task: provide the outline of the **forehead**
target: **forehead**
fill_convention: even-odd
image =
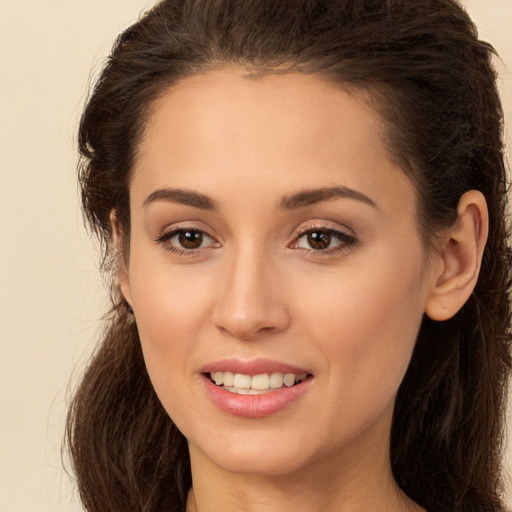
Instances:
[[[179,138],[185,129],[187,134],[214,141],[215,137],[222,138],[240,136],[250,131],[255,132],[259,127],[271,140],[279,129],[280,142],[299,136],[313,138],[312,142],[317,142],[318,136],[325,140],[325,132],[335,127],[344,131],[344,137],[350,139],[356,131],[359,140],[363,135],[374,138],[385,129],[376,111],[369,106],[368,93],[344,88],[331,84],[317,76],[298,73],[268,74],[261,77],[255,77],[238,68],[216,70],[187,77],[166,91],[152,106],[152,113],[143,138],[142,150],[156,142],[164,127],[170,143],[173,135]],[[383,149],[383,145],[375,146],[376,150]]]
[[[193,188],[212,196],[220,189],[237,182],[256,191],[264,183],[286,194],[301,188],[340,185],[365,191],[381,187],[411,186],[410,182],[391,160],[385,142],[385,126],[362,93],[346,91],[315,76],[295,73],[249,78],[241,69],[223,69],[189,77],[167,91],[154,105],[140,146],[132,185],[141,196],[162,187]]]

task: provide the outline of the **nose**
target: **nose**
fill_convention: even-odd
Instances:
[[[226,263],[226,269],[223,273],[213,314],[213,322],[222,332],[241,340],[253,340],[285,330],[290,325],[290,316],[284,300],[284,289],[281,277],[268,258],[259,255],[254,251],[248,250],[245,255],[238,255],[233,262]]]

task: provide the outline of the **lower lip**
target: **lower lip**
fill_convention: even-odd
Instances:
[[[274,390],[267,393],[255,395],[243,395],[230,392],[215,384],[206,376],[204,376],[205,386],[206,392],[210,399],[223,411],[235,416],[250,418],[259,418],[271,415],[285,409],[304,394],[309,389],[312,379],[311,377],[291,387],[285,387]]]

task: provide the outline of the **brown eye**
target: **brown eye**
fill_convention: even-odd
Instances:
[[[201,230],[197,229],[178,228],[162,235],[155,241],[159,243],[168,251],[180,255],[195,255],[206,249],[219,247],[220,245],[216,240]]]
[[[294,248],[306,250],[312,254],[316,253],[332,254],[348,249],[356,243],[356,238],[353,236],[338,230],[327,228],[312,228],[300,234],[296,240],[290,247]]]
[[[312,231],[306,234],[308,245],[313,249],[318,250],[322,250],[327,248],[330,246],[332,237],[331,233],[323,231]]]
[[[201,247],[203,242],[204,236],[202,232],[189,230],[185,230],[178,233],[178,241],[180,246],[186,249],[196,249]]]

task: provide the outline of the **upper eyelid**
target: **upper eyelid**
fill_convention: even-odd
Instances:
[[[349,241],[356,242],[357,240],[356,236],[349,234],[344,231],[339,229],[323,228],[314,228],[312,229],[307,229],[297,234],[293,239],[290,245],[295,244],[299,239],[312,232],[319,231],[323,231],[335,235],[333,236],[339,235],[339,238],[343,238]]]
[[[357,243],[359,239],[355,232],[347,226],[341,226],[337,223],[326,221],[313,221],[298,228],[294,234],[291,242],[289,242],[288,247],[297,250],[303,250],[321,256],[326,256],[340,250],[347,249]],[[311,249],[296,247],[300,242],[298,241],[309,233],[316,231],[323,231],[332,234],[335,238],[339,238],[340,242],[339,246],[329,249],[320,250],[311,248]]]
[[[302,236],[312,232],[318,231],[319,232],[321,231],[326,232],[332,234],[337,234],[342,235],[349,238],[355,238],[355,235],[351,233],[347,233],[345,230],[337,228],[323,227],[316,227],[312,228],[308,228],[298,233],[295,238],[302,237]]]
[[[355,238],[357,236],[353,229],[345,225],[341,225],[337,223],[329,221],[310,221],[309,223],[303,224],[297,229],[295,230],[294,237],[297,237],[305,233],[316,230],[320,231],[322,230],[332,232],[337,232],[344,235]]]
[[[186,231],[195,231],[207,236],[213,240],[218,241],[218,238],[210,233],[210,231],[194,225],[184,224],[179,224],[166,227],[159,231],[156,237],[157,241],[163,238],[168,238],[181,232]]]

